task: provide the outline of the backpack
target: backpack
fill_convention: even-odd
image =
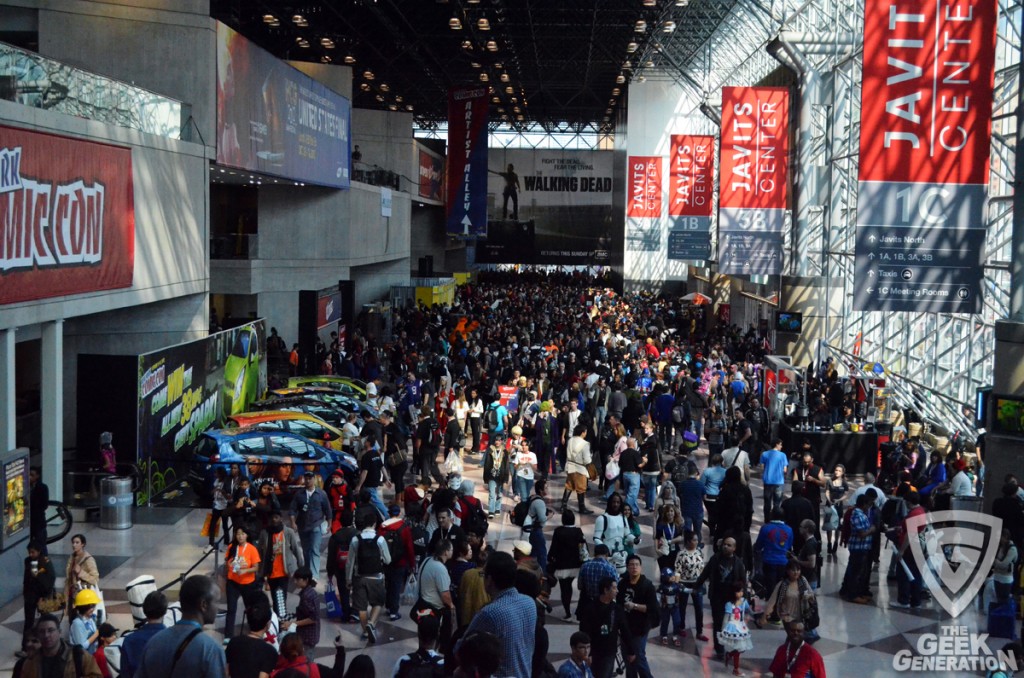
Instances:
[[[527,498],[519,502],[513,509],[511,519],[513,524],[519,527],[524,527],[526,519],[528,515],[530,505],[537,495],[532,495]]]
[[[349,554],[348,548],[351,541],[351,537],[354,536],[354,528],[346,527],[341,530],[339,538],[339,545],[336,551],[335,560],[335,564],[338,572],[345,573]],[[346,529],[351,533],[346,535]]]
[[[383,572],[383,559],[377,541],[378,537],[365,538],[360,535],[358,538],[356,572],[357,576],[369,576],[378,575]]]
[[[416,523],[410,527],[414,551],[416,558],[421,561],[425,558],[429,541],[427,530],[422,524]]]
[[[899,516],[901,505],[904,499],[892,497],[886,500],[881,510],[881,519],[884,526],[891,527],[895,527]]]
[[[483,511],[480,501],[474,498],[469,497],[465,497],[459,500],[462,506],[462,511],[461,526],[466,533],[473,533],[482,537],[486,536],[489,525],[486,514]]]
[[[499,425],[499,419],[497,409],[494,405],[488,408],[485,416],[487,431],[496,431]]]
[[[840,528],[840,545],[845,546],[849,543],[852,530],[852,514],[856,507],[849,507],[844,513]]]
[[[444,675],[442,664],[443,656],[432,657],[428,652],[418,650],[401,661],[396,676],[400,678],[439,678]]]
[[[382,536],[389,550],[391,558],[391,564],[394,565],[406,556],[405,547],[405,543],[403,536],[406,525],[398,529],[387,529],[382,531]]]

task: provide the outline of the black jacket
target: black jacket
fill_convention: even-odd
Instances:
[[[632,636],[637,637],[646,635],[650,629],[655,628],[660,622],[660,611],[657,593],[653,583],[642,574],[635,585],[629,583],[629,574],[623,576],[619,583],[618,603],[623,606],[628,602],[645,605],[647,612],[633,611],[626,613],[626,622]]]
[[[730,587],[736,582],[746,583],[746,568],[741,558],[737,556],[733,557],[730,570],[726,573],[722,568],[723,560],[717,552],[709,560],[695,584],[695,588],[702,586],[706,581],[709,586],[709,597],[715,601],[723,601],[731,598],[732,592]]]
[[[591,640],[591,651],[594,656],[614,656],[616,649],[616,636],[621,647],[624,657],[635,654],[631,635],[626,622],[626,614],[618,602],[604,604],[599,600],[595,600],[590,606],[587,613],[580,622],[580,630],[588,634]]]

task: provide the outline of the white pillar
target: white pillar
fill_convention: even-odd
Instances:
[[[16,347],[15,338],[16,328],[0,330],[0,452],[6,452],[12,450],[16,447],[16,419],[15,396],[16,387],[15,366],[15,351]]]
[[[63,397],[64,389],[63,348],[63,319],[43,324],[41,343],[41,428],[42,472],[43,480],[48,486],[51,499],[62,500],[64,471],[63,466]]]

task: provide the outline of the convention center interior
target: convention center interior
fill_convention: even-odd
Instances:
[[[583,678],[701,676],[828,678],[1023,676],[1024,590],[1024,220],[1022,132],[1023,0],[379,0],[0,0],[0,678]]]

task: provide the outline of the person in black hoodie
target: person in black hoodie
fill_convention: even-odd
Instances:
[[[727,469],[716,504],[716,509],[719,513],[719,520],[716,526],[716,536],[719,540],[728,534],[737,538],[737,554],[742,560],[748,571],[752,569],[752,548],[750,536],[753,512],[753,500],[751,491],[742,479],[742,469],[736,465]]]
[[[632,638],[626,620],[626,614],[618,602],[618,584],[613,577],[605,577],[599,584],[600,596],[588,607],[587,614],[582,617],[580,623],[580,631],[587,633],[591,639],[591,666],[595,678],[612,678],[615,666],[616,649],[621,646],[623,655],[628,663],[633,663],[636,659]]]
[[[27,550],[27,556],[24,561],[23,591],[24,613],[25,622],[23,635],[29,635],[34,628],[37,609],[40,600],[51,595],[54,589],[56,573],[52,563],[46,554],[44,544],[33,540],[28,543]]]
[[[549,569],[554,573],[554,577],[558,580],[561,596],[561,601],[564,611],[563,621],[570,621],[572,617],[571,612],[573,589],[573,582],[579,574],[579,570],[582,565],[582,549],[586,549],[586,539],[581,529],[575,526],[575,513],[567,508],[562,514],[562,525],[556,528],[552,536],[551,547],[548,557]]]
[[[746,583],[747,570],[741,559],[736,556],[737,541],[733,536],[726,536],[721,542],[718,552],[709,559],[702,572],[695,583],[694,588],[700,587],[708,582],[710,603],[713,621],[713,627],[716,631],[722,628],[726,603],[733,599],[734,593],[732,587],[737,582]],[[718,640],[717,631],[714,636],[715,650],[719,659],[724,658],[724,648]]]
[[[626,614],[626,622],[635,659],[627,663],[626,672],[627,678],[653,678],[646,656],[646,648],[649,630],[660,623],[660,610],[655,586],[642,573],[642,558],[634,554],[627,557],[627,570],[619,584],[618,601]]]

